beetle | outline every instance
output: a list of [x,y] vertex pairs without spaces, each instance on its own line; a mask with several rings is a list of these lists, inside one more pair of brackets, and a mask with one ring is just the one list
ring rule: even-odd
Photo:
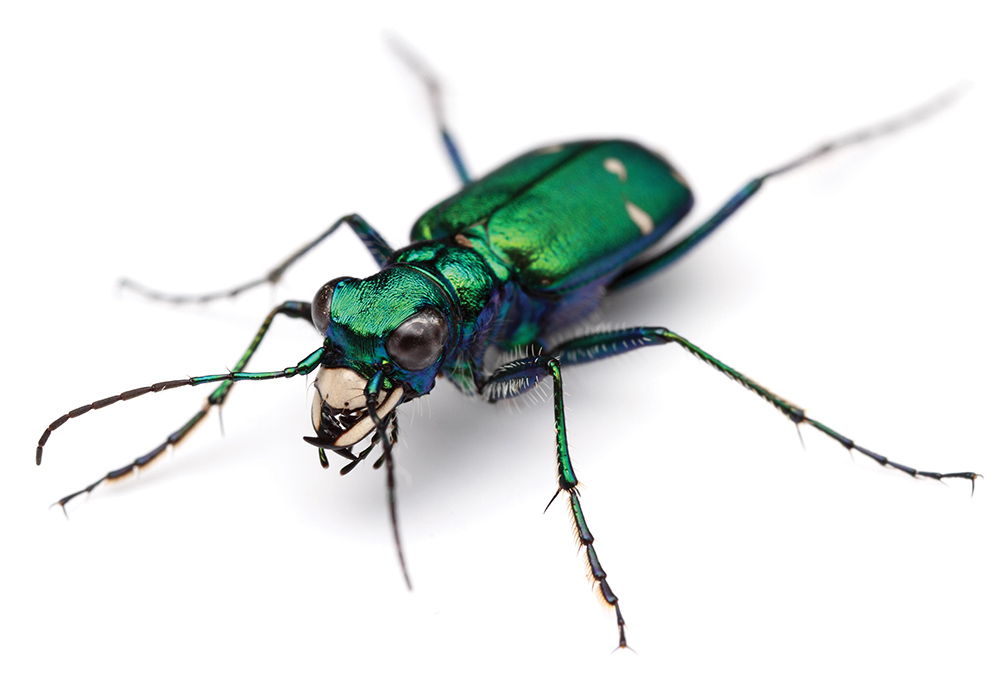
[[[315,433],[303,439],[317,449],[322,467],[329,467],[329,452],[348,460],[339,473],[347,474],[379,447],[375,467],[385,466],[389,512],[397,554],[407,587],[411,586],[400,537],[395,495],[393,449],[398,439],[398,407],[432,391],[439,377],[446,377],[463,391],[494,402],[520,396],[551,378],[556,444],[557,489],[548,506],[562,495],[569,502],[576,538],[586,554],[589,571],[603,601],[615,610],[619,648],[627,647],[623,614],[600,561],[581,504],[578,481],[567,445],[562,368],[657,345],[675,344],[764,399],[799,427],[805,424],[880,464],[918,478],[977,480],[975,472],[938,473],[903,465],[857,443],[665,327],[635,327],[573,335],[565,333],[594,311],[605,295],[646,279],[680,259],[733,215],[770,180],[836,151],[895,131],[928,117],[955,98],[953,90],[903,115],[831,141],[750,180],[702,224],[666,247],[657,246],[691,210],[695,198],[686,180],[668,160],[638,143],[619,139],[574,141],[532,149],[479,179],[473,181],[444,118],[436,77],[411,53],[397,44],[395,49],[425,85],[444,148],[463,187],[424,213],[411,229],[411,245],[396,250],[359,214],[346,215],[262,277],[226,291],[197,296],[168,295],[126,280],[125,285],[149,297],[177,303],[209,301],[238,294],[262,284],[278,282],[290,266],[345,225],[352,230],[374,259],[379,271],[366,278],[337,277],[322,285],[311,301],[287,301],[273,308],[231,371],[145,385],[74,409],[54,420],[40,436],[35,453],[38,465],[51,434],[71,418],[140,396],[184,386],[219,384],[196,414],[152,450],[56,502],[62,508],[78,496],[149,465],[201,423],[212,407],[222,406],[236,382],[288,378],[316,373],[311,418]],[[294,365],[273,372],[248,372],[246,367],[277,316],[310,321],[323,338],[323,344]],[[514,356],[506,362],[490,361],[496,348]]]

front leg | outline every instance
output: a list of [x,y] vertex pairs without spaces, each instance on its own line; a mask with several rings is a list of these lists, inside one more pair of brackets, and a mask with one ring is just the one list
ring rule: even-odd
[[621,612],[618,599],[611,589],[606,574],[599,561],[594,546],[594,538],[585,520],[577,488],[579,484],[569,455],[564,412],[563,385],[560,361],[553,356],[537,356],[517,360],[500,366],[484,383],[480,392],[492,401],[514,397],[535,386],[548,375],[552,377],[557,456],[557,479],[559,488],[547,506],[546,511],[561,493],[567,494],[579,543],[586,551],[591,576],[600,589],[602,600],[615,609],[619,636],[619,648],[627,647],[624,629],[625,625]]
[[324,352],[323,348],[318,349],[297,365],[277,372],[249,373],[243,371],[265,336],[274,320],[279,314],[294,319],[311,320],[311,303],[302,301],[287,301],[272,310],[265,319],[251,343],[230,372],[223,374],[207,375],[157,383],[102,399],[67,412],[50,424],[39,438],[36,449],[36,464],[41,465],[43,450],[52,433],[70,419],[79,417],[91,411],[146,395],[185,386],[195,386],[210,383],[221,383],[208,397],[201,408],[189,420],[150,451],[127,464],[111,471],[84,488],[63,497],[56,503],[66,511],[66,503],[83,494],[88,494],[104,482],[123,478],[150,464],[170,447],[177,445],[201,423],[213,405],[221,408],[233,386],[237,381],[254,380],[267,380],[308,374],[317,368]]

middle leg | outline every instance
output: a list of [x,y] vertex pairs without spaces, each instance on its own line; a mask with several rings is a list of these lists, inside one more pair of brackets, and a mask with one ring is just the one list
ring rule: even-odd
[[349,225],[368,250],[380,268],[384,266],[393,250],[381,235],[358,214],[352,214],[340,218],[320,235],[302,247],[269,271],[265,275],[226,290],[196,295],[174,294],[158,291],[128,279],[122,279],[121,286],[137,292],[148,298],[178,304],[203,303],[236,296],[255,287],[269,283],[273,285],[277,284],[287,269],[345,224]]
[[858,451],[883,466],[889,467],[915,477],[925,477],[940,481],[957,478],[971,481],[974,492],[975,479],[983,477],[973,472],[942,473],[920,470],[891,460],[856,443],[851,439],[806,415],[805,410],[781,397],[760,384],[714,357],[681,336],[663,327],[638,327],[629,329],[585,335],[561,343],[548,350],[550,355],[557,356],[566,364],[584,363],[624,353],[641,347],[674,343],[756,394],[776,408],[797,426],[804,423],[813,427],[838,442],[849,451]]

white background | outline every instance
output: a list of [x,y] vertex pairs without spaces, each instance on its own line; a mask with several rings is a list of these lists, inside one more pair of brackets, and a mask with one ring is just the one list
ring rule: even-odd
[[[996,367],[998,84],[990,3],[617,3],[600,5],[384,3],[369,11],[287,3],[281,11],[249,3],[173,3],[158,12],[123,2],[39,2],[0,13],[0,224],[3,228],[3,445],[0,451],[0,671],[7,682],[234,680],[265,682],[493,681],[505,676],[609,682],[995,682],[997,675],[998,373]],[[613,618],[592,596],[562,507],[541,513],[556,484],[549,403],[513,411],[465,399],[446,383],[405,414],[399,455],[401,532],[415,589],[404,588],[389,530],[382,473],[363,466],[345,478],[321,469],[307,444],[310,389],[304,379],[239,386],[226,408],[224,438],[213,415],[188,443],[139,476],[73,504],[68,523],[49,503],[151,448],[199,407],[204,388],[147,397],[72,421],[52,436],[41,469],[33,466],[34,443],[47,422],[72,407],[156,381],[222,371],[235,362],[273,302],[307,298],[330,277],[371,273],[370,260],[346,232],[316,252],[279,287],[206,307],[172,308],[115,290],[122,275],[171,291],[212,291],[258,276],[345,213],[358,211],[398,246],[421,211],[456,189],[419,86],[385,47],[385,30],[411,43],[443,76],[449,117],[474,175],[538,144],[591,136],[633,137],[669,156],[693,184],[703,219],[749,178],[834,135],[907,109],[960,81],[973,86],[956,105],[927,123],[773,182],[718,234],[674,269],[605,303],[606,321],[669,326],[866,446],[923,469],[985,473],[972,500],[965,482],[944,486],[888,473],[808,429],[803,450],[793,427],[767,405],[677,349],[655,349],[567,371],[569,437],[598,551],[621,602],[634,652],[616,652]],[[279,321],[252,368],[266,371],[294,364],[318,346],[318,336],[301,322]]]

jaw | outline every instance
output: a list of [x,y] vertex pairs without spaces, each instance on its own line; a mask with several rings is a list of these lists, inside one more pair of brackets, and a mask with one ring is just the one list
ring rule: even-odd
[[[376,425],[369,413],[365,393],[368,380],[351,369],[340,367],[332,368],[322,367],[314,383],[316,391],[312,408],[312,424],[317,433],[316,439],[307,437],[307,441],[322,447],[347,448],[359,442],[375,430]],[[376,413],[380,421],[389,415],[402,401],[404,394],[403,387],[396,387],[389,392],[381,390],[376,397]]]

